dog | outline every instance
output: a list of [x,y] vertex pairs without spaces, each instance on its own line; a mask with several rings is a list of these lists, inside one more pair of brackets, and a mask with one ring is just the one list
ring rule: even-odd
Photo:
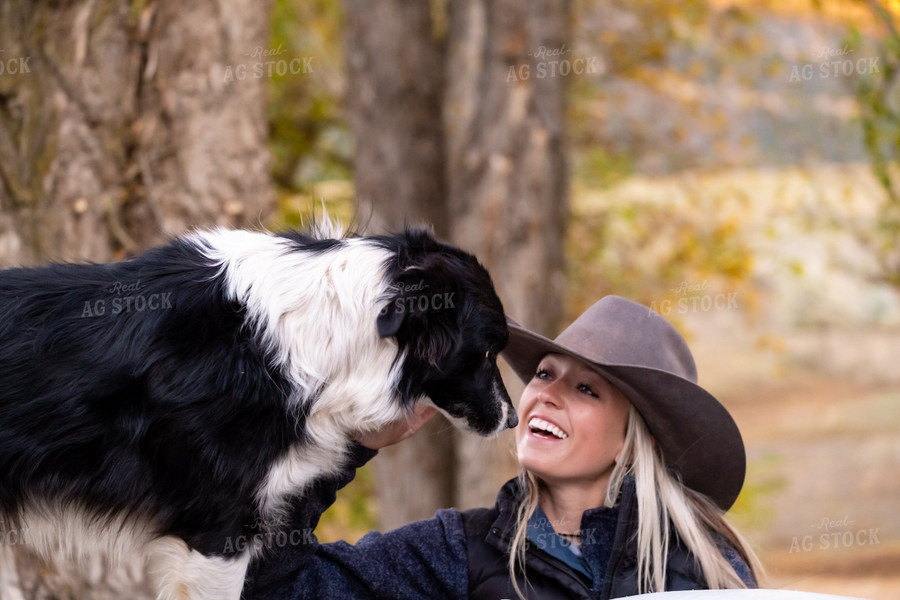
[[[255,527],[279,528],[288,507],[315,479],[336,472],[343,464],[355,433],[375,430],[410,413],[417,402],[431,403],[460,427],[488,436],[516,425],[516,415],[495,363],[508,338],[504,311],[487,272],[470,253],[440,242],[422,228],[381,236],[342,235],[328,222],[304,231],[278,233],[220,229],[193,232],[129,260],[110,264],[62,264],[0,271],[0,525],[27,533],[28,549],[46,558],[61,555],[77,559],[99,550],[114,558],[139,549],[146,553],[159,600],[238,600],[248,563],[263,551]],[[252,542],[242,546],[233,543],[238,537]]]

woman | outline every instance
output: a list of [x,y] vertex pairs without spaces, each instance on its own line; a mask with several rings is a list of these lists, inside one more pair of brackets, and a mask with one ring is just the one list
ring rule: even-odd
[[[609,295],[593,305],[553,341],[510,323],[510,341],[503,355],[527,385],[518,404],[517,453],[522,473],[501,488],[495,507],[468,511],[441,510],[433,517],[384,534],[370,533],[354,546],[341,542],[320,545],[307,535],[311,543],[281,548],[254,567],[245,587],[245,598],[492,598],[613,598],[654,591],[712,588],[755,587],[758,562],[750,548],[723,518],[742,488],[746,460],[740,433],[724,406],[697,384],[694,361],[684,340],[666,320],[638,303]],[[414,420],[359,438],[352,467],[336,479],[319,482],[295,516],[293,527],[311,531],[340,486],[352,479],[352,469],[375,455],[373,451],[411,435],[434,411],[420,410]]]

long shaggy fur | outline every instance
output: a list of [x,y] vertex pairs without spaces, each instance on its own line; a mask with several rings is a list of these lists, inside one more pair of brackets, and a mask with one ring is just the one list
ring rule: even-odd
[[463,427],[487,436],[515,423],[515,414],[497,371],[496,357],[507,341],[506,319],[487,273],[473,257],[417,229],[389,236],[330,239],[295,232],[278,234],[217,230],[193,233],[125,262],[104,265],[72,264],[0,272],[0,527],[36,531],[31,543],[43,556],[78,556],[98,547],[115,556],[130,546],[148,548],[162,598],[237,599],[247,563],[262,547],[234,545],[236,539],[259,539],[257,526],[276,530],[285,506],[316,478],[340,468],[353,432],[376,429],[408,413],[416,402],[430,401]]

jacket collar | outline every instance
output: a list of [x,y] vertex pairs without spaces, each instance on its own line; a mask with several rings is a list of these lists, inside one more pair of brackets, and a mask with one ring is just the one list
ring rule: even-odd
[[[518,478],[513,478],[505,483],[498,492],[496,503],[498,514],[491,528],[491,534],[499,537],[501,541],[508,543],[511,539],[514,530],[516,513],[521,501],[522,493]],[[636,516],[636,495],[634,478],[629,475],[624,478],[618,501],[616,505],[620,514],[618,520],[622,520],[623,516],[629,517]],[[591,526],[607,509],[602,506],[584,511],[582,518],[582,528]]]
[[[581,529],[588,532],[581,548],[584,558],[592,572],[601,576],[593,578],[591,588],[594,593],[598,593],[605,580],[609,581],[611,577],[604,577],[609,566],[615,564],[622,564],[623,558],[628,564],[628,557],[636,552],[631,534],[637,520],[637,507],[634,477],[629,475],[625,477],[614,512],[604,506],[586,510],[582,516]],[[484,541],[501,552],[506,553],[514,533],[516,516],[516,512],[521,502],[522,494],[518,478],[514,478],[502,486],[497,496],[496,507],[498,513]],[[538,553],[526,553],[526,562],[537,559]],[[610,555],[608,545],[612,546]]]

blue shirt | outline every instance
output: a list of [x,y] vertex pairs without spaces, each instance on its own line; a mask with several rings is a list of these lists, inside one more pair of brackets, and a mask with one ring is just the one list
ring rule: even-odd
[[591,579],[591,574],[578,545],[556,533],[542,508],[539,504],[536,510],[528,521],[526,533],[526,539],[538,548],[560,560],[589,579]]

